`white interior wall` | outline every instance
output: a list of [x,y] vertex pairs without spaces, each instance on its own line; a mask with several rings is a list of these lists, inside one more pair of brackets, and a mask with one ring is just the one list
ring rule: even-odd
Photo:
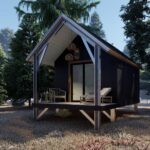
[[71,30],[65,25],[63,25],[61,29],[50,38],[48,42],[48,47],[43,58],[42,63],[43,64],[50,65],[54,66],[55,61],[62,53],[69,45],[74,39],[77,35],[76,33],[75,33]]

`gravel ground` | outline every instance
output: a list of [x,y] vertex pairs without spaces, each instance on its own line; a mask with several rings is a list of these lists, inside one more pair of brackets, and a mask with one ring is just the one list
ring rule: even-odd
[[150,109],[144,110],[143,109],[136,113],[125,111],[123,113],[119,113],[119,117],[118,117],[116,122],[112,123],[103,123],[99,132],[94,132],[93,128],[89,122],[85,119],[81,117],[77,116],[65,118],[62,118],[54,116],[49,116],[40,121],[34,121],[32,117],[32,111],[28,110],[8,111],[0,112],[0,150],[83,150],[81,149],[88,150],[110,150],[150,150]]

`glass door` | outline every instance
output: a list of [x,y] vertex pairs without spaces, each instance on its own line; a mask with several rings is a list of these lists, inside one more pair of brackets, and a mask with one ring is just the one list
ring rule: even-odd
[[78,101],[80,100],[80,96],[84,95],[83,94],[83,64],[76,64],[72,66],[72,74],[73,72],[72,76],[73,80],[72,78],[72,90],[73,88],[72,93],[72,100],[74,101]]
[[93,64],[73,64],[72,67],[72,101],[79,101],[81,96],[86,95],[93,96],[94,92],[94,68]]

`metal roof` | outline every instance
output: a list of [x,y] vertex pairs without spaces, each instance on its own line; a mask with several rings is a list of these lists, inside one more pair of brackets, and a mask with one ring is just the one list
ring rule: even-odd
[[63,14],[62,15],[58,17],[58,18],[51,27],[40,42],[39,42],[33,50],[28,56],[26,60],[29,61],[33,61],[33,57],[35,53],[39,53],[39,51],[41,51],[45,45],[47,45],[47,49],[43,58],[42,63],[43,64],[50,65],[54,66],[54,63],[55,61],[74,39],[78,35],[87,40],[88,43],[93,46],[98,45],[105,51],[112,55],[118,59],[119,59],[138,68],[139,66],[115,47],[110,44],[104,40],[89,32],[74,21]]

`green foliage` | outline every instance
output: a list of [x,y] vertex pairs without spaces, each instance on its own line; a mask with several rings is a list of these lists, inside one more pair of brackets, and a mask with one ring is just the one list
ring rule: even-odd
[[150,80],[150,72],[149,71],[141,70],[140,73],[141,80]]
[[77,1],[73,0],[64,0],[64,3],[61,4],[65,7],[63,7],[65,11],[64,11],[66,14],[67,15],[71,18],[77,21],[77,22],[81,22],[82,19],[85,22],[87,22],[90,16],[90,12],[92,8],[96,7],[100,2],[99,0],[75,0]]
[[141,70],[140,73],[140,80],[141,78],[140,83],[140,89],[143,89],[147,91],[147,95],[150,95],[150,72],[149,71]]
[[128,48],[126,47],[128,46],[125,46],[123,52],[126,56],[130,57]]
[[[18,30],[15,34],[10,45],[11,49],[11,54],[12,58],[10,59],[6,65],[5,70],[5,80],[7,84],[7,89],[9,97],[16,99],[23,98],[27,99],[32,97],[33,82],[32,84],[33,70],[32,63],[27,62],[26,59],[29,53],[31,52],[38,42],[40,38],[41,34],[41,30],[39,26],[36,22],[34,17],[29,14],[25,14],[22,20],[22,21]],[[39,82],[40,91],[44,91],[46,89],[51,86],[53,78],[53,70],[48,66],[42,66],[41,68],[40,66],[39,77]]]
[[125,34],[128,39],[127,44],[127,48],[129,49],[129,53],[132,59],[136,62],[142,65],[145,64],[147,67],[150,66],[150,52],[147,52],[147,51],[150,47],[150,43],[149,45],[150,39],[150,11],[149,2],[146,0],[130,0],[128,4],[126,6],[122,6],[122,7],[121,11],[123,11],[123,14],[121,16],[125,24],[124,30],[125,28]]
[[[97,0],[57,0],[36,0],[32,1],[26,0],[21,0],[18,6],[16,9],[19,15],[19,17],[21,17],[28,13],[32,14],[36,19],[36,20],[39,24],[42,30],[44,30],[48,29],[51,25],[61,13],[63,13],[67,15],[71,18],[79,22],[83,20],[83,21],[87,21],[90,15],[89,14],[91,9],[99,4],[99,1]],[[27,11],[24,11],[26,7]]]
[[5,68],[5,80],[7,84],[7,89],[9,97],[14,98],[28,98],[32,96],[32,65],[29,63],[25,61],[25,60],[27,56],[35,46],[39,40],[40,36],[40,31],[38,25],[34,23],[34,18],[30,15],[25,15],[20,25],[20,27],[16,33],[15,34],[14,38],[13,38],[10,46],[12,51],[11,52],[12,57],[11,60],[9,60]]
[[4,101],[5,99],[6,101],[7,96],[7,92],[5,88],[6,85],[4,79],[4,73],[5,59],[4,53],[1,47],[0,48],[0,103],[1,105]]
[[100,37],[105,38],[105,34],[102,28],[103,26],[101,22],[100,21],[99,14],[98,16],[97,12],[94,12],[91,17],[90,25],[91,29],[91,33],[92,32],[96,35]]
[[90,24],[88,25],[82,24],[84,23],[79,23],[80,27],[81,26],[86,30],[94,34],[95,35],[99,36],[97,37],[105,38],[105,34],[102,28],[102,23],[100,21],[99,15],[95,12],[94,12],[91,17]]
[[50,66],[44,66],[44,65],[40,67],[38,75],[38,81],[39,93],[45,92],[47,89],[53,86],[54,72],[54,68]]
[[6,29],[1,29],[0,32],[0,43],[3,49],[7,55],[8,55],[8,54],[10,50],[10,43],[12,38],[14,34],[13,35],[13,30],[12,30],[8,28],[4,28]]
[[147,94],[150,94],[150,11],[149,2],[146,0],[130,0],[128,4],[126,6],[122,6],[121,12],[122,10],[123,12],[123,14],[121,16],[125,24],[124,30],[125,28],[125,34],[127,38],[127,49],[129,53],[129,56],[136,62],[140,64],[142,69],[145,69],[140,73],[141,77],[140,84],[140,88],[143,89],[147,90]]

